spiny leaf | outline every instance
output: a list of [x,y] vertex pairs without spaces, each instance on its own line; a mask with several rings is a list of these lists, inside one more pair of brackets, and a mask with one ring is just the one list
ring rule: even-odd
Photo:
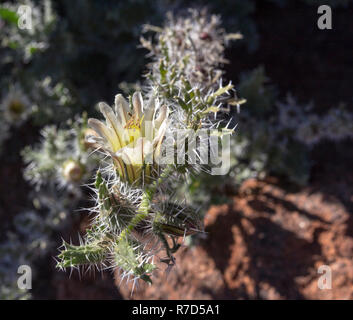
[[63,268],[88,264],[94,264],[103,262],[105,258],[106,254],[105,249],[97,244],[91,244],[79,246],[75,246],[68,243],[64,242],[64,250],[60,253],[58,257],[60,261],[57,266]]
[[248,101],[245,99],[234,99],[230,101],[228,101],[228,104],[234,106],[238,106],[246,103]]
[[224,87],[220,87],[214,94],[213,92],[213,96],[217,97],[223,95],[225,93],[226,93],[234,87],[232,84],[228,84],[228,85]]
[[189,106],[184,100],[179,97],[177,97],[177,100],[179,104],[184,110],[188,112],[190,108],[189,107]]
[[103,181],[102,176],[100,171],[97,171],[96,179],[95,183],[95,187],[98,189],[99,189],[99,187]]
[[243,35],[240,33],[230,33],[226,35],[226,39],[229,40],[236,40],[243,39]]

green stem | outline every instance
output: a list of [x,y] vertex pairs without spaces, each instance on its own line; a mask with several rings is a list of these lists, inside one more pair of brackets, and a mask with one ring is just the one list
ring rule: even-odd
[[126,238],[131,232],[140,222],[148,217],[150,209],[150,204],[157,189],[160,184],[167,178],[168,178],[173,171],[174,168],[171,164],[164,169],[159,178],[152,183],[144,192],[142,196],[142,199],[136,214],[132,219],[129,224],[121,233],[118,239],[118,242],[124,238]]

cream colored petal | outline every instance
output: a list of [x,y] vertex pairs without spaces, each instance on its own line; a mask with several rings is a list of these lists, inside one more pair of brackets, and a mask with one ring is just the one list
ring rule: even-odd
[[160,109],[158,117],[155,119],[154,124],[155,129],[159,129],[163,122],[168,116],[169,111],[167,107],[165,105],[160,108]]
[[121,149],[116,152],[116,156],[121,159],[126,165],[132,165],[141,164],[142,162],[142,155],[141,153],[137,153],[134,147],[125,146],[125,147]]
[[152,97],[149,102],[147,107],[144,113],[143,119],[141,125],[142,131],[142,135],[148,139],[148,140],[152,141],[153,137],[153,121],[152,123],[155,113],[155,108],[156,104],[155,102],[155,98]]
[[115,113],[120,117],[123,128],[129,120],[130,119],[129,112],[131,112],[128,102],[125,99],[121,94],[119,94],[115,96]]
[[138,116],[138,119],[140,119],[142,118],[143,106],[143,101],[142,97],[141,92],[136,92],[133,94],[132,101],[132,102],[134,110],[134,115]]
[[136,146],[128,145],[121,149],[116,152],[116,156],[117,156],[123,160],[126,165],[142,165],[144,162],[145,157],[152,153],[152,146],[151,142],[146,139],[141,137],[137,141],[135,145]]
[[154,160],[158,158],[160,155],[162,142],[168,125],[168,120],[166,119],[162,124],[160,128],[157,133],[157,134],[153,141],[153,149],[154,155],[153,153]]
[[152,163],[152,146],[150,142],[144,138],[139,138],[135,146],[131,147],[130,145],[125,147],[121,149],[116,153],[116,157],[123,161],[127,171],[128,179],[131,183],[141,180],[143,165],[147,159],[147,163]]
[[144,111],[145,117],[143,118],[147,121],[151,121],[153,120],[156,109],[156,98],[152,97],[151,97],[148,103],[146,110]]
[[[146,163],[152,163],[152,157],[153,149],[152,142],[149,140],[145,138],[142,138],[140,143],[142,151],[143,157],[143,162]],[[139,144],[139,141],[138,142]]]
[[99,107],[101,112],[104,116],[109,127],[113,129],[116,135],[115,139],[118,139],[120,147],[123,147],[125,144],[123,140],[123,137],[124,129],[121,122],[121,119],[117,119],[117,118],[112,109],[112,108],[102,101],[100,104],[99,102]]
[[97,134],[107,141],[110,145],[110,149],[111,148],[113,152],[116,152],[120,147],[119,141],[116,139],[116,135],[114,131],[106,126],[100,121],[96,119],[88,119],[88,124],[93,130],[97,132]]
[[156,135],[153,140],[153,146],[154,146],[160,142],[163,138],[165,134],[168,124],[168,120],[166,119],[162,124],[159,129],[156,133]]
[[117,151],[114,156],[113,159],[120,162],[125,169],[126,167],[127,180],[131,183],[133,183],[137,178],[138,180],[138,174],[136,171],[136,166],[133,165],[134,159],[132,158],[133,156],[131,149],[134,149],[127,146]]
[[111,156],[121,178],[126,179],[126,173],[124,164],[121,158],[120,158],[114,153],[109,150],[106,150],[110,155]]

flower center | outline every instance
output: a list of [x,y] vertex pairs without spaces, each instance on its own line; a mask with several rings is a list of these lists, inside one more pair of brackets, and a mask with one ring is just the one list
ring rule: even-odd
[[134,143],[141,135],[141,125],[143,118],[143,116],[141,120],[136,116],[137,117],[134,116],[130,118],[130,119],[123,128],[126,129],[125,132],[127,134],[126,139],[127,142],[128,140],[128,143]]
[[10,112],[11,112],[16,115],[20,115],[24,110],[24,105],[18,100],[14,100],[10,103],[9,108]]

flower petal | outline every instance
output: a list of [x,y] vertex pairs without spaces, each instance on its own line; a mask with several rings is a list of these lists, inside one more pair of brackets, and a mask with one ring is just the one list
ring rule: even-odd
[[130,119],[129,112],[131,112],[128,102],[125,99],[121,94],[117,94],[115,97],[115,113],[120,117],[123,128],[129,120]]
[[99,102],[99,107],[101,112],[104,116],[109,127],[113,129],[116,135],[116,137],[115,138],[119,140],[120,148],[124,146],[123,135],[124,129],[121,123],[117,118],[112,109],[112,108],[102,101],[100,104]]
[[115,137],[116,135],[114,131],[106,126],[100,121],[96,119],[89,119],[88,121],[88,125],[110,144],[110,149],[114,152],[120,148],[119,142]]
[[167,117],[169,112],[168,108],[164,105],[160,108],[160,109],[158,117],[156,118],[154,122],[154,126],[157,130],[159,129],[163,122]]
[[152,123],[155,113],[155,105],[156,107],[155,99],[153,96],[148,103],[148,105],[144,113],[143,119],[141,125],[142,132],[142,136],[146,137],[148,140],[152,141],[153,137],[153,121]]
[[133,147],[127,146],[118,151],[115,156],[119,157],[123,161],[126,166],[129,177],[129,182],[133,182],[141,177],[142,170],[145,164],[151,164],[152,160],[153,150],[151,142],[144,138],[139,138],[135,146]]
[[162,142],[167,128],[168,122],[167,118],[162,124],[159,129],[156,136],[153,141],[154,154],[153,155],[154,159],[157,159],[160,155]]
[[134,112],[134,116],[137,116],[137,119],[141,119],[142,118],[143,106],[143,101],[142,97],[141,92],[136,92],[133,94],[132,101]]

